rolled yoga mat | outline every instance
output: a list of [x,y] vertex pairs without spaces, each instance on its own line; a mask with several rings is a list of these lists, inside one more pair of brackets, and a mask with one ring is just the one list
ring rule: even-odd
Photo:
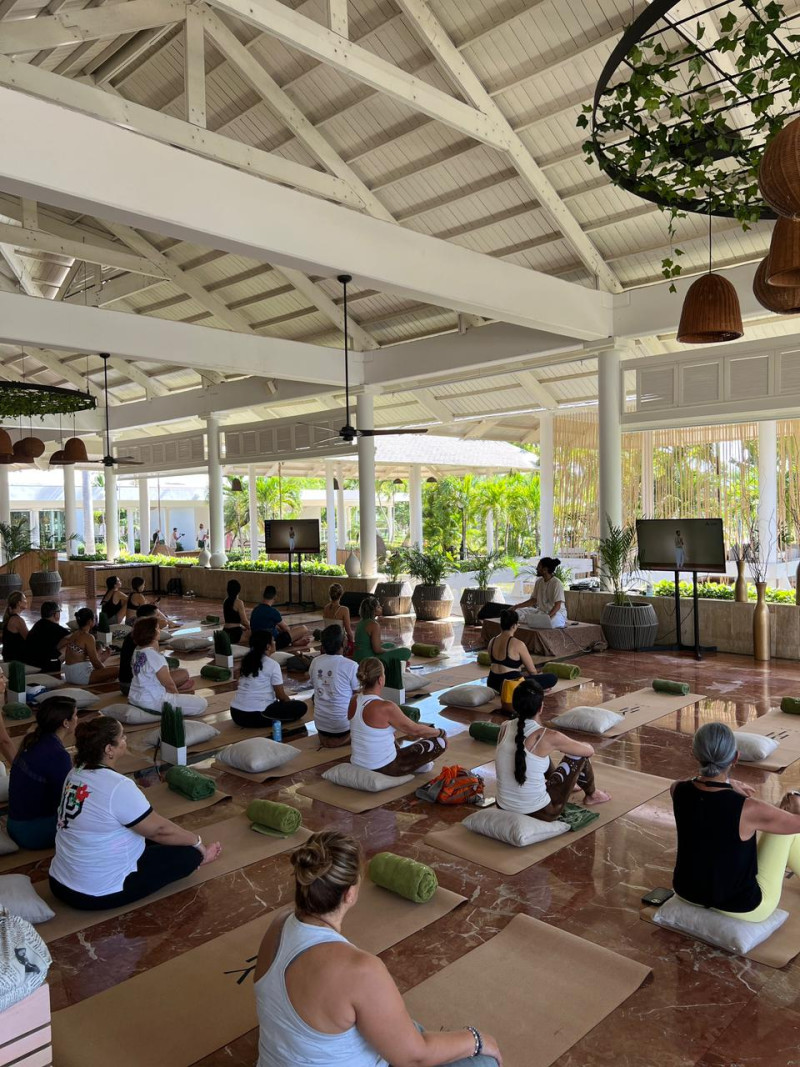
[[433,869],[415,860],[388,852],[382,852],[373,857],[369,865],[369,877],[373,883],[416,903],[425,903],[433,897],[438,887],[437,877]]
[[3,713],[5,717],[11,720],[21,720],[32,717],[32,709],[26,704],[15,702],[3,705]]
[[219,624],[221,618],[217,615],[208,614],[205,619],[204,622],[212,624]]
[[263,799],[258,799],[251,801],[246,811],[247,818],[251,821],[251,829],[270,835],[280,834],[288,836],[296,832],[302,824],[302,814],[298,809],[288,805]]
[[166,782],[171,790],[193,800],[201,800],[212,796],[216,791],[216,783],[214,779],[199,772],[188,766],[173,766],[166,773]]
[[201,677],[211,680],[221,682],[231,681],[232,673],[229,668],[217,666],[212,664],[207,664],[202,667],[200,673]]
[[581,676],[581,668],[576,664],[561,662],[547,662],[541,668],[542,673],[548,673],[556,675],[559,678],[573,680]]
[[471,737],[475,740],[497,746],[501,725],[486,721],[475,721],[470,724],[468,732]]
[[690,693],[690,687],[688,683],[662,679],[656,679],[651,683],[654,691],[685,696]]
[[413,655],[426,658],[435,658],[442,655],[442,651],[436,646],[429,644],[414,642],[411,647],[411,651]]
[[487,648],[487,650],[478,651],[477,659],[477,663],[482,666],[491,666],[491,657],[489,652]]
[[400,706],[401,711],[411,720],[417,724],[420,720],[420,709],[412,705],[402,704]]
[[782,698],[780,706],[781,711],[788,714],[800,715],[800,698],[789,697],[787,696]]

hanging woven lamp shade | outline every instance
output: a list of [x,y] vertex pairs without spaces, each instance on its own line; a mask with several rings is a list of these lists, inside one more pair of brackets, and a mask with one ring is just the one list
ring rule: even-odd
[[84,441],[76,436],[67,440],[62,448],[65,455],[70,463],[85,463],[89,461]]
[[14,448],[19,447],[19,450],[32,459],[40,458],[44,453],[45,449],[45,443],[40,439],[30,436],[19,440]]
[[0,464],[6,464],[14,462],[13,447],[9,434],[4,430],[0,428]]
[[237,477],[234,477],[231,482],[230,489],[231,492],[242,492],[243,488],[241,480]]
[[709,272],[696,280],[689,289],[684,300],[677,338],[679,342],[689,344],[706,344],[730,341],[741,337],[744,333],[738,296],[734,287],[725,277]]
[[75,461],[68,458],[64,449],[58,450],[52,454],[49,461],[51,465],[72,465]]
[[759,172],[759,188],[766,203],[779,215],[788,219],[800,219],[800,119],[795,119],[784,127],[769,144],[763,156]]
[[16,463],[32,463],[35,457],[28,451],[25,442],[25,438],[14,443],[13,448],[13,461]]
[[769,263],[768,281],[771,286],[788,287],[800,287],[800,222],[780,217],[776,222],[773,231],[768,259]]
[[759,266],[753,281],[753,293],[760,304],[769,311],[780,314],[795,314],[800,312],[800,287],[777,286],[770,284],[768,280],[769,264],[769,257],[765,257]]

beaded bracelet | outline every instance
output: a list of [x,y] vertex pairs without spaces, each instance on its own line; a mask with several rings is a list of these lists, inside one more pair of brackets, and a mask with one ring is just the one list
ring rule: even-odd
[[475,1058],[481,1054],[483,1050],[483,1041],[480,1032],[475,1028],[471,1026],[467,1026],[466,1028],[473,1036],[475,1043],[475,1049],[471,1058]]

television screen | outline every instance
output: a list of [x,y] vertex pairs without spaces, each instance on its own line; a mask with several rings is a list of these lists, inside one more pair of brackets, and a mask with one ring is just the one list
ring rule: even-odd
[[303,553],[314,554],[320,552],[320,523],[318,519],[300,519],[296,520],[269,520],[265,522],[265,544],[267,552]]
[[642,570],[725,572],[726,562],[722,519],[671,519],[667,520],[636,520],[639,565]]

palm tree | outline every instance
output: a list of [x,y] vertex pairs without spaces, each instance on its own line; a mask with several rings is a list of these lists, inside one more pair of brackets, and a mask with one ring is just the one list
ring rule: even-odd
[[459,558],[464,561],[467,556],[468,542],[468,530],[470,521],[474,516],[478,507],[480,498],[480,482],[473,474],[466,474],[460,479],[454,479],[454,498],[460,514],[461,530],[461,536],[459,552]]
[[478,512],[481,519],[484,523],[488,515],[492,515],[494,528],[498,529],[501,524],[506,524],[506,517],[508,509],[509,498],[507,480],[503,477],[495,477],[483,482],[480,487],[478,502]]

